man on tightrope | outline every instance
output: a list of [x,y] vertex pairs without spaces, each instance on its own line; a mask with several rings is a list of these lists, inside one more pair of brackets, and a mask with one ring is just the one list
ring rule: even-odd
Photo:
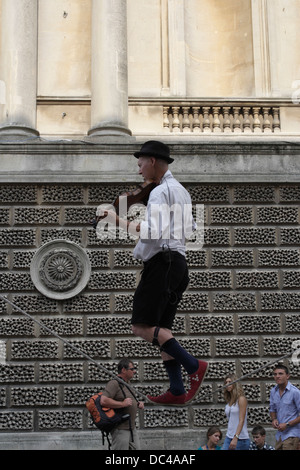
[[[168,374],[170,385],[166,392],[158,396],[147,396],[150,401],[158,404],[179,406],[187,404],[193,400],[200,388],[208,368],[208,363],[194,357],[179,344],[172,334],[172,328],[177,308],[182,296],[188,285],[189,279],[185,253],[186,232],[190,232],[192,217],[192,207],[190,195],[184,187],[174,177],[167,166],[174,161],[170,156],[170,151],[168,146],[160,142],[151,140],[143,144],[140,151],[133,154],[138,160],[139,172],[145,180],[155,181],[156,187],[150,192],[145,219],[140,223],[135,225],[127,220],[118,217],[114,211],[107,211],[105,221],[115,224],[130,232],[134,231],[139,234],[139,239],[133,253],[134,257],[143,261],[144,267],[139,284],[134,295],[132,319],[132,330],[135,335],[159,347],[164,365]],[[181,366],[186,370],[189,387],[185,388],[181,372]]]

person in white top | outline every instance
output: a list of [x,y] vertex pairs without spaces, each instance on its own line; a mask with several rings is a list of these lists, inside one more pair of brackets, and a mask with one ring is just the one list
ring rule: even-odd
[[[168,374],[170,383],[169,389],[164,393],[158,396],[148,396],[149,401],[156,403],[168,405],[185,405],[191,401],[198,392],[208,368],[208,363],[197,359],[186,351],[173,336],[172,329],[177,307],[188,284],[189,280],[188,271],[185,254],[185,241],[194,228],[191,199],[189,193],[173,176],[168,167],[174,160],[170,155],[170,148],[162,142],[151,140],[143,144],[140,151],[133,154],[138,160],[139,173],[145,180],[155,182],[156,186],[151,191],[148,202],[145,219],[140,223],[133,223],[118,217],[115,213],[110,211],[106,212],[106,221],[114,222],[122,228],[132,233],[139,234],[140,238],[134,250],[134,257],[143,261],[144,267],[140,281],[134,296],[132,317],[131,321],[133,334],[159,347],[164,365]],[[181,365],[188,374],[188,387],[185,388],[181,372]]]
[[250,441],[247,426],[247,411],[248,403],[243,390],[242,386],[240,382],[235,382],[238,378],[233,374],[229,374],[224,381],[224,385],[228,384],[224,391],[224,396],[226,403],[225,411],[228,421],[228,425],[225,439],[221,450],[248,450],[250,446]]

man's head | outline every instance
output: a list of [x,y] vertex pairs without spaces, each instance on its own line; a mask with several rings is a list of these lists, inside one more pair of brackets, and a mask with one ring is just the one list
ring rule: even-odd
[[158,184],[161,179],[165,173],[168,169],[168,165],[174,161],[174,159],[170,157],[170,150],[168,146],[161,142],[153,140],[144,143],[139,151],[134,153],[134,156],[138,159],[139,173],[143,176],[144,180],[149,181],[153,181]]
[[135,368],[133,362],[127,358],[124,358],[120,360],[118,364],[118,373],[123,379],[123,380],[127,381],[131,380],[134,375],[135,371]]
[[138,159],[139,174],[142,175],[145,181],[153,181],[158,183],[164,174],[168,169],[168,164],[163,160],[158,159],[154,157],[141,155]]
[[277,385],[282,386],[286,386],[290,376],[289,373],[289,371],[287,367],[281,364],[279,364],[274,368],[273,372],[273,376],[275,381]]
[[258,425],[252,429],[252,433],[253,439],[258,448],[262,448],[263,447],[265,443],[266,433],[265,429],[262,426]]

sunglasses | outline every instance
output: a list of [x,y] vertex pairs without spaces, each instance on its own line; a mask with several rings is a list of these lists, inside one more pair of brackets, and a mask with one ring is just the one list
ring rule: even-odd
[[130,370],[133,371],[137,369],[134,367],[130,368],[127,368],[127,370]]

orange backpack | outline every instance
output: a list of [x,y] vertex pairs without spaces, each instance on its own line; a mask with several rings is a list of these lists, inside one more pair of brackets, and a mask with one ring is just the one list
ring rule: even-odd
[[[130,418],[130,414],[124,414],[124,408],[116,409],[101,406],[101,402],[102,392],[99,392],[91,397],[86,403],[86,407],[91,415],[93,422],[98,429],[101,430],[103,438],[103,445],[104,443],[104,437],[106,437],[110,448],[110,441],[108,435],[116,426]],[[125,394],[120,384],[120,386],[125,398]]]

